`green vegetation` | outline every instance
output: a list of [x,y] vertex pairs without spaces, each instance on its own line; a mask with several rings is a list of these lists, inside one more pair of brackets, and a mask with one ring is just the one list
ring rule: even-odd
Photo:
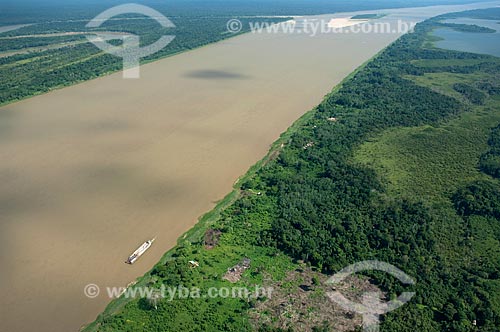
[[[238,182],[234,192],[218,206],[217,210],[179,241],[178,245],[149,273],[142,278],[138,285],[198,286],[202,289],[231,285],[220,277],[245,256],[252,260],[251,266],[235,285],[253,286],[282,280],[302,262],[328,275],[359,260],[375,259],[391,263],[416,278],[415,296],[410,303],[384,317],[382,331],[497,331],[500,321],[500,183],[489,175],[496,176],[499,129],[494,129],[500,121],[499,75],[500,59],[488,56],[429,48],[429,33],[449,16],[441,16],[418,25],[413,33],[404,36],[353,75],[285,133],[262,162]],[[201,299],[162,301],[155,309],[145,300],[117,300],[87,329],[101,331],[221,331],[245,331],[259,328],[249,313],[264,318],[267,314],[254,309],[267,299]],[[387,274],[369,273],[369,277],[391,297],[407,289]],[[222,232],[214,249],[203,248],[203,233],[208,228]],[[278,318],[261,331],[281,331]],[[334,331],[335,321],[329,321],[314,330]],[[477,17],[493,14],[487,10],[461,14]],[[201,264],[196,270],[188,267],[188,260],[195,260]],[[293,283],[282,282],[280,287],[293,287]]]
[[464,83],[457,83],[453,85],[453,89],[461,94],[468,100],[472,103],[478,105],[483,105],[486,99],[486,95],[480,91],[469,85]]
[[362,14],[354,16],[350,19],[361,19],[359,20],[366,19],[379,19],[387,15],[385,14]]
[[457,191],[453,197],[453,202],[458,213],[464,216],[468,216],[475,215],[489,217],[500,218],[500,188],[495,183],[488,181],[476,181]]
[[485,173],[490,175],[495,178],[500,178],[500,126],[498,126],[493,129],[490,137],[488,141],[488,144],[490,148],[488,152],[484,153],[481,157],[480,162],[480,169]]
[[441,23],[437,26],[450,28],[452,29],[460,32],[477,33],[494,33],[497,31],[496,30],[486,27],[475,25],[464,24],[446,23]]

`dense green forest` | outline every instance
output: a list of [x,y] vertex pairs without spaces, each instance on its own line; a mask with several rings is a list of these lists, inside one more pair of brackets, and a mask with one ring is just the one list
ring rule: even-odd
[[[480,167],[482,171],[490,175],[495,178],[500,178],[500,126],[498,126],[493,129],[490,137],[488,141],[488,144],[490,148],[488,152],[484,153],[481,157],[480,162]],[[496,94],[500,94],[497,90]]]
[[[317,280],[358,261],[374,259],[391,263],[416,279],[415,287],[405,287],[392,277],[379,273],[365,274],[391,298],[409,290],[417,292],[411,302],[384,317],[381,331],[498,331],[500,320],[500,188],[499,181],[500,59],[490,56],[444,50],[433,47],[430,31],[441,26],[442,20],[452,17],[500,18],[500,10],[494,9],[441,16],[419,24],[413,33],[403,36],[327,96],[322,103],[298,121],[276,142],[268,156],[239,181],[234,191],[179,241],[179,245],[167,254],[155,268],[138,282],[137,286],[185,285],[202,288],[229,286],[221,277],[230,268],[246,257],[252,260],[251,266],[236,284],[242,286],[269,285],[288,289],[291,300],[305,280],[289,281],[290,273],[310,269],[318,274],[313,278],[309,299],[322,295]],[[88,331],[294,331],[293,315],[285,309],[279,317],[268,310],[259,310],[270,298],[260,297],[253,299],[228,299],[194,298],[160,302],[154,306],[147,299],[117,300],[89,327]],[[309,327],[314,331],[335,331],[335,317]],[[190,268],[189,260],[199,261],[199,268]],[[206,234],[219,234],[216,241],[210,236],[208,249]],[[311,307],[309,319],[320,309]]]
[[[350,0],[317,0],[313,2],[308,0],[250,0],[246,1],[232,0],[216,0],[212,1],[194,0],[168,1],[150,0],[139,0],[134,2],[153,7],[171,18],[184,16],[197,17],[233,16],[233,17],[253,15],[257,16],[290,15],[306,15],[329,14],[337,12],[347,12],[394,8],[425,6],[444,4],[448,5],[470,3],[471,0],[358,0],[354,2]],[[60,21],[62,17],[71,20],[86,20],[111,7],[119,4],[123,4],[123,0],[107,0],[103,1],[93,0],[70,1],[64,0],[48,0],[41,2],[37,0],[19,0],[15,1],[7,1],[0,4],[0,25],[47,22],[52,21]]]

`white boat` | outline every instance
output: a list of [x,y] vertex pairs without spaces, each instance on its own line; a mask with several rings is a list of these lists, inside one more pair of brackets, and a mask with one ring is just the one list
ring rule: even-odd
[[149,249],[155,240],[154,238],[145,242],[131,254],[125,262],[128,264],[132,264]]

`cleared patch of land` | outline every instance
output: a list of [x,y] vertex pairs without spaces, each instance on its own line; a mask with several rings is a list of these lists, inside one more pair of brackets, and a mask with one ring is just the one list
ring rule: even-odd
[[354,331],[362,324],[362,317],[354,312],[346,310],[329,298],[329,294],[336,291],[355,303],[362,303],[362,294],[369,292],[378,292],[383,297],[383,293],[374,285],[369,282],[368,278],[363,278],[359,276],[351,276],[341,283],[333,285],[329,285],[324,274],[313,271],[304,264],[293,271],[288,272],[282,280],[272,283],[265,282],[264,287],[273,289],[272,297],[257,302],[254,308],[250,310],[250,316],[256,330],[264,325],[285,330],[289,328],[300,331],[316,331],[318,327],[322,327],[326,330],[334,330],[339,332]]
[[[433,202],[441,201],[448,202],[448,198],[457,188],[475,180],[488,179],[487,175],[481,172],[478,167],[478,161],[480,157],[488,148],[487,143],[491,128],[497,125],[500,120],[500,109],[498,109],[498,97],[494,97],[483,106],[471,106],[471,110],[450,121],[439,126],[404,127],[389,129],[361,146],[355,157],[356,161],[372,166],[389,181],[389,189],[397,195],[410,196],[415,195],[423,199],[431,197]],[[453,89],[453,85],[460,82],[472,84],[488,77],[483,73],[457,74],[440,72],[408,77],[419,84],[459,99],[464,99],[461,95]],[[427,60],[420,65],[431,68],[438,63],[432,60]],[[475,61],[463,61],[464,66]],[[447,65],[454,65],[452,61]]]

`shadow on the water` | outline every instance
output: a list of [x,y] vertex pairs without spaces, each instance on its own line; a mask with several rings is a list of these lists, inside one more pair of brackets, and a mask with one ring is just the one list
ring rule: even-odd
[[184,76],[189,78],[206,79],[229,79],[227,80],[236,79],[248,79],[252,78],[243,74],[222,70],[195,70],[187,72]]

